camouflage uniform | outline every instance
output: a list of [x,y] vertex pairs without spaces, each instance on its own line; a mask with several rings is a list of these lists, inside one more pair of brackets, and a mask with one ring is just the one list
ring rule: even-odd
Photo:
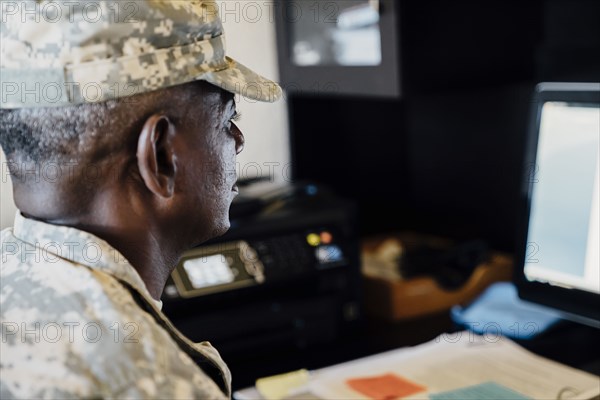
[[72,228],[51,225],[17,215],[14,227],[1,232],[1,284],[0,289],[2,338],[0,358],[0,398],[100,398],[221,399],[230,396],[230,373],[216,350],[207,342],[194,344],[180,334],[160,311],[160,302],[153,300],[137,272],[122,255],[104,241],[86,232]]

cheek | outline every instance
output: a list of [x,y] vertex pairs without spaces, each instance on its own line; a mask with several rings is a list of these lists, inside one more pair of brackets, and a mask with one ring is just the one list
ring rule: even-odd
[[207,200],[207,204],[210,204],[213,227],[212,236],[219,236],[227,232],[230,226],[229,213],[231,202],[233,198],[232,186],[235,184],[235,156],[230,156],[226,157],[219,157],[214,169],[214,179],[212,179],[212,188],[210,196],[211,198]]
[[229,186],[228,189],[231,189],[236,180],[237,176],[236,169],[236,160],[235,143],[233,140],[229,140],[221,146],[220,151],[218,157],[218,167],[222,173],[222,178],[225,182],[224,183]]
[[234,152],[226,161],[225,163],[226,175],[228,181],[231,185],[232,186],[237,181],[238,175],[238,167],[236,161],[236,156]]
[[223,213],[223,208],[228,213],[229,208],[232,198],[232,188],[235,183],[237,175],[236,172],[236,158],[234,146],[225,143],[213,154],[211,166],[207,172],[210,178],[206,180],[211,186],[212,203],[218,206]]

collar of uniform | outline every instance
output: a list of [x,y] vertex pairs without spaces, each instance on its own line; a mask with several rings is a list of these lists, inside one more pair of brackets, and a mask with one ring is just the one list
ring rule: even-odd
[[87,232],[75,228],[50,224],[27,218],[17,212],[12,233],[19,239],[34,246],[42,259],[52,260],[58,257],[110,274],[119,280],[127,283],[135,289],[160,310],[162,306],[162,302],[153,299],[147,289],[145,284],[136,270],[127,260],[124,256],[105,241]]

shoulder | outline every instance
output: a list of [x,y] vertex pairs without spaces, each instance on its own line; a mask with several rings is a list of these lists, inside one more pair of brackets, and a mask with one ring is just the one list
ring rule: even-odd
[[[64,259],[22,258],[23,252],[10,249],[3,256],[7,261],[2,267],[0,295],[3,344],[0,356],[2,397],[90,397],[189,398],[221,399],[223,395],[215,384],[177,345],[166,330],[157,324],[156,320],[138,306],[128,289],[112,276],[101,271],[93,270]],[[8,233],[8,243],[20,244]]]
[[103,354],[115,356],[118,352],[108,338],[111,333],[111,321],[120,321],[120,314],[104,290],[102,283],[97,280],[89,269],[60,258],[46,258],[27,247],[26,243],[18,240],[9,233],[2,232],[2,268],[0,272],[0,318],[2,322],[2,351],[0,355],[2,397],[30,398],[39,397],[49,398],[93,396],[103,389],[95,364]]
[[3,242],[6,235],[7,237],[11,235],[12,235],[12,228],[8,227],[10,228],[6,228],[0,231],[0,242]]

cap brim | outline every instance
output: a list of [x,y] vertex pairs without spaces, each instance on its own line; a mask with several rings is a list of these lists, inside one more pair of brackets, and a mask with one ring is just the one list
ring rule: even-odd
[[256,73],[242,64],[228,57],[227,56],[228,68],[217,71],[208,72],[197,78],[206,81],[234,94],[238,94],[246,98],[263,102],[274,102],[282,96],[282,89],[278,84]]

